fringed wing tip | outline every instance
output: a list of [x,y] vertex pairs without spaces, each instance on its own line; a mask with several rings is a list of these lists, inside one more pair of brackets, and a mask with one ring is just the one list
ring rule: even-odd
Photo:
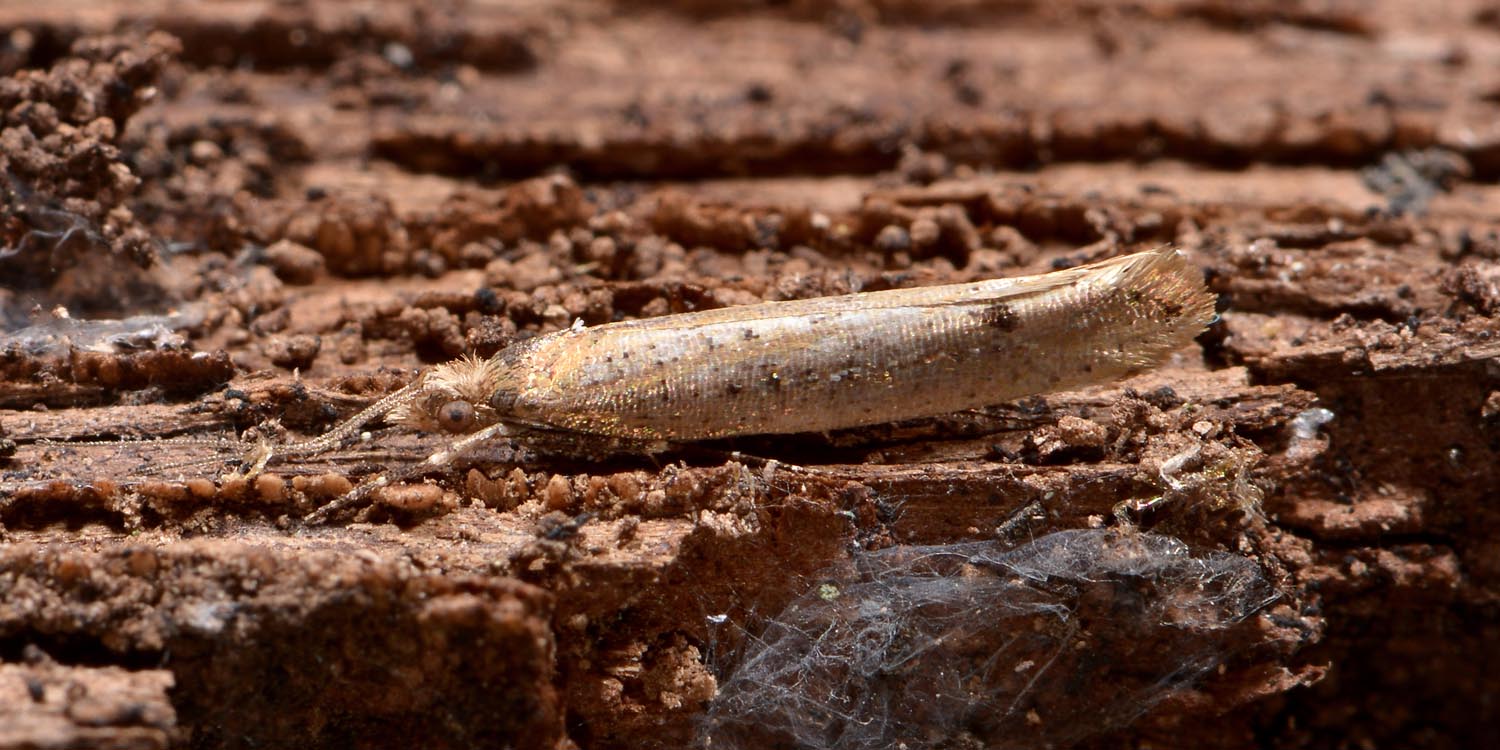
[[1122,271],[1121,286],[1140,290],[1156,301],[1170,317],[1171,329],[1187,332],[1188,337],[1195,336],[1213,321],[1216,315],[1217,296],[1206,286],[1202,269],[1190,262],[1186,254],[1171,245],[1138,254],[1139,262],[1130,264]]

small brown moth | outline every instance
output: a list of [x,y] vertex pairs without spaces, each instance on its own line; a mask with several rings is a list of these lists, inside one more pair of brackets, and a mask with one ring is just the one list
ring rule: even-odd
[[485,441],[539,430],[660,444],[737,436],[822,431],[945,414],[1040,393],[1111,380],[1155,366],[1198,334],[1214,316],[1214,296],[1205,288],[1200,271],[1173,249],[1157,249],[1042,275],[734,307],[570,329],[517,343],[487,360],[469,356],[435,367],[319,438],[275,449],[280,454],[309,454],[332,449],[378,418],[417,429],[463,436],[423,462],[426,467],[447,465],[464,451]]

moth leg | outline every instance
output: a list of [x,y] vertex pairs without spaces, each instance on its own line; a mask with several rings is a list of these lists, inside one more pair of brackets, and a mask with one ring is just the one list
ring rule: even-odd
[[319,524],[328,520],[335,514],[363,504],[370,495],[381,488],[410,477],[422,474],[435,468],[448,466],[467,450],[490,440],[514,436],[517,432],[511,426],[504,423],[497,423],[462,438],[450,444],[445,448],[430,455],[421,462],[385,472],[363,482],[341,497],[317,509],[304,518],[306,524]]
[[514,437],[519,432],[509,424],[501,422],[492,425],[467,436],[449,445],[445,450],[439,451],[429,456],[423,463],[428,468],[447,465],[464,452],[474,446],[494,439]]
[[738,450],[722,451],[724,459],[736,461],[741,463],[758,467],[768,477],[779,471],[808,476],[826,476],[829,472],[822,470],[786,462],[773,458],[768,458],[747,453]]

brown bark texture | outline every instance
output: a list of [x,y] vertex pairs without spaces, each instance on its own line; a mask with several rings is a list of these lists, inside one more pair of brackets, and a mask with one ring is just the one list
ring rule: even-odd
[[[497,747],[528,748],[1460,748],[1500,743],[1500,5],[1480,1],[1324,0],[831,0],[208,2],[55,2],[0,5],[0,748]],[[318,435],[434,365],[568,327],[748,304],[1046,272],[1167,244],[1180,248],[1219,297],[1217,321],[1160,368],[1125,379],[956,414],[821,433],[634,448],[541,434],[479,446],[457,461],[407,475],[318,524],[307,517],[377,474],[416,464],[452,440],[380,424],[331,451],[255,464],[258,449]]]

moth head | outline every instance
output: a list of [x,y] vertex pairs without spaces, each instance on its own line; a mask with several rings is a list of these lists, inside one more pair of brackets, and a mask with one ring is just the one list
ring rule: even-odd
[[466,355],[452,362],[436,366],[424,373],[409,399],[394,407],[388,415],[388,421],[419,430],[452,434],[467,434],[495,424],[501,416],[492,405],[492,397],[505,381],[502,369],[495,360]]

